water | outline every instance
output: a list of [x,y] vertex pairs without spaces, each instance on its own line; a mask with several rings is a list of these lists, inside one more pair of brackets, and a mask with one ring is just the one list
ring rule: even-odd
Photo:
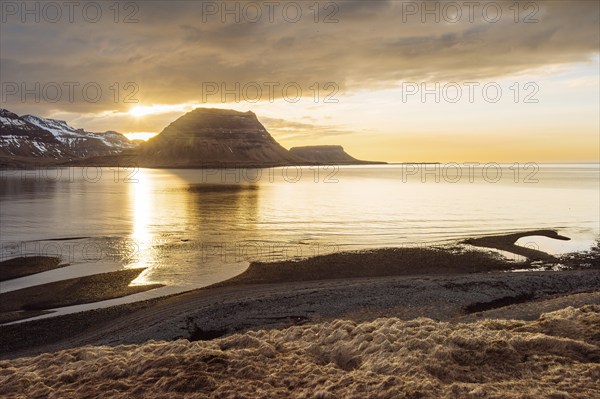
[[399,165],[304,168],[280,168],[257,170],[194,170],[82,168],[2,172],[0,194],[0,236],[3,259],[26,254],[59,255],[69,267],[1,283],[2,292],[66,278],[128,268],[147,268],[132,284],[162,283],[168,287],[105,303],[114,303],[157,296],[212,284],[242,272],[252,260],[274,260],[317,255],[334,251],[449,242],[471,236],[532,229],[556,229],[573,240],[567,242],[529,236],[518,243],[557,253],[589,249],[599,237],[600,171],[598,164],[574,164],[570,165],[541,165],[538,170],[532,167],[504,165],[490,169],[461,167],[462,176],[458,180],[456,167]]

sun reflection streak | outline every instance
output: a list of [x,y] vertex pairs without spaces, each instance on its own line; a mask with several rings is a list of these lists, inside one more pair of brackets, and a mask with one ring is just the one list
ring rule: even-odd
[[141,169],[136,172],[136,178],[137,182],[130,184],[130,189],[132,220],[132,230],[130,238],[136,251],[133,261],[126,268],[147,268],[135,279],[129,285],[144,285],[152,283],[148,275],[155,263],[155,259],[152,246],[154,235],[150,227],[153,211],[153,195],[152,197],[153,185],[152,180],[147,171]]

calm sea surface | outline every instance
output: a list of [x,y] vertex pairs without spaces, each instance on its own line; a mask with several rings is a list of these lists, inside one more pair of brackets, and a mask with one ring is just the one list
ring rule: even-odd
[[105,303],[110,304],[162,295],[210,284],[233,276],[244,270],[251,260],[271,260],[310,256],[341,250],[445,243],[471,236],[531,229],[556,229],[573,240],[566,242],[530,237],[519,243],[555,253],[590,249],[600,235],[600,169],[598,164],[548,165],[490,165],[486,168],[462,165],[399,165],[344,167],[202,170],[88,168],[44,169],[25,171],[2,171],[0,178],[0,235],[2,260],[26,254],[60,255],[68,267],[0,284],[2,292],[66,278],[128,268],[147,268],[133,284],[162,283],[168,287]]

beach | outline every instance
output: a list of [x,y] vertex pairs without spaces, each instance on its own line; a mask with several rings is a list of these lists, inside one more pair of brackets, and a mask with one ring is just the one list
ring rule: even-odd
[[[580,304],[596,303],[600,286],[600,264],[596,253],[572,255],[560,260],[571,266],[566,270],[552,271],[551,265],[544,271],[530,260],[516,262],[507,260],[494,253],[458,245],[441,248],[395,248],[332,254],[306,259],[267,263],[255,262],[243,273],[233,278],[208,287],[170,296],[40,320],[0,326],[1,357],[5,358],[29,355],[86,345],[100,345],[139,344],[149,340],[197,339],[212,338],[259,328],[279,328],[346,317],[356,321],[367,321],[379,317],[399,317],[405,319],[425,317],[446,321],[460,320],[492,312],[497,317],[533,320],[545,311],[553,311],[570,302],[560,298],[578,298]],[[2,314],[4,318],[13,317],[18,303],[29,302],[26,311],[37,311],[52,308],[54,304],[84,303],[154,288],[150,286],[126,286],[141,271],[133,269],[53,283],[48,286],[61,284],[71,288],[53,292],[46,287],[39,286],[0,295],[8,299],[3,306],[14,312]],[[487,236],[486,241],[495,243],[513,241],[527,233]],[[104,289],[90,290],[81,288],[102,280],[107,284]],[[39,294],[46,291],[46,298],[32,299],[32,291]],[[64,325],[69,325],[70,335],[64,338]],[[545,232],[549,236],[555,236],[555,232]],[[528,311],[520,311],[527,304]]]
[[[291,389],[296,397],[338,398],[369,388],[369,397],[393,398],[397,388],[407,397],[475,397],[482,390],[494,392],[497,397],[510,397],[513,388],[533,396],[590,398],[598,387],[590,382],[600,376],[597,326],[600,319],[600,267],[596,252],[559,259],[546,254],[543,259],[576,262],[560,270],[539,270],[538,253],[528,253],[533,258],[519,262],[502,260],[497,254],[458,245],[444,248],[388,249],[333,254],[300,260],[253,264],[242,274],[212,286],[175,295],[84,312],[0,326],[0,393],[7,397],[43,394],[65,397],[85,397],[106,386],[111,397],[127,397],[134,385],[137,393],[149,398],[192,387],[196,397],[242,397],[259,388],[262,397],[281,397],[282,389]],[[100,358],[118,363],[123,359],[139,358],[142,368],[127,364],[89,374],[89,368]],[[51,376],[40,365],[64,364],[65,358],[77,365],[60,374]],[[501,243],[504,248],[523,234],[488,237],[484,242]],[[264,380],[256,387],[264,362],[280,380]],[[573,376],[562,389],[552,382],[563,372]],[[14,379],[26,372],[38,381],[25,386]],[[114,373],[124,377],[114,384],[102,379]],[[184,365],[192,363],[201,374],[186,373]],[[86,383],[77,383],[78,372],[90,375]],[[312,380],[317,378],[322,395],[317,395]],[[541,378],[542,369],[549,367],[552,375]],[[563,369],[551,368],[552,364],[562,364]],[[293,377],[293,369],[305,377]],[[531,376],[523,373],[532,367]]]

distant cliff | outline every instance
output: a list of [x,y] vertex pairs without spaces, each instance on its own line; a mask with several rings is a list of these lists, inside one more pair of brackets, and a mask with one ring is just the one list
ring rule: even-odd
[[346,153],[343,147],[339,145],[322,145],[318,146],[312,146],[294,147],[290,149],[290,153],[309,162],[323,164],[379,164],[384,162],[363,161],[355,158]]

